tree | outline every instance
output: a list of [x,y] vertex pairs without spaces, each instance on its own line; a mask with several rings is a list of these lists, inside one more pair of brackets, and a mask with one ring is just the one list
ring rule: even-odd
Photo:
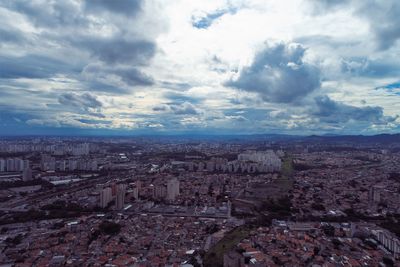
[[99,226],[99,230],[103,233],[109,235],[115,235],[119,233],[121,228],[121,226],[117,223],[116,223],[109,221],[103,221]]

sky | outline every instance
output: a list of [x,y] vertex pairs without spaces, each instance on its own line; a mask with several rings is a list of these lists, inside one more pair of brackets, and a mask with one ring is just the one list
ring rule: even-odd
[[232,134],[371,134],[400,133],[400,1],[396,0],[199,0],[121,0],[117,1],[105,0],[1,0],[0,5],[0,135],[63,134]]

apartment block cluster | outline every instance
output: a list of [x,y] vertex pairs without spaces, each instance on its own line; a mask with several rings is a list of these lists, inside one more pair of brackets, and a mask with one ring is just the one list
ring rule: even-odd
[[99,146],[95,144],[83,143],[52,144],[38,143],[12,143],[7,142],[5,143],[0,143],[0,152],[13,153],[22,153],[27,152],[25,153],[35,152],[48,153],[56,155],[72,155],[77,156],[88,155],[92,152],[95,152],[99,150]]
[[157,184],[153,187],[153,198],[159,200],[161,200],[174,201],[179,194],[180,190],[179,189],[180,184],[178,178],[174,178],[169,180],[165,183]]
[[242,153],[238,155],[236,160],[230,161],[226,158],[214,157],[207,161],[193,162],[183,162],[175,161],[171,164],[173,168],[185,168],[191,171],[206,171],[211,172],[234,173],[264,173],[275,172],[280,171],[282,162],[280,156],[283,156],[279,151],[275,153],[274,151],[271,150],[263,152],[250,152]]
[[0,172],[21,172],[22,174],[22,180],[24,181],[28,181],[32,180],[32,171],[30,167],[30,163],[29,160],[18,158],[9,158],[5,159],[0,159]]
[[114,184],[110,187],[106,187],[100,190],[99,201],[99,206],[102,208],[106,208],[114,199],[115,203],[115,208],[116,210],[120,210],[124,208],[126,192],[126,185],[124,184]]
[[63,171],[61,172],[68,171],[97,171],[98,169],[98,165],[97,160],[93,159],[86,159],[76,158],[64,160],[65,159],[59,160],[58,160],[54,157],[49,155],[43,154],[41,160],[41,164],[40,164],[42,172],[43,171]]
[[26,160],[18,158],[8,158],[6,159],[0,159],[0,172],[21,172],[30,167],[30,163],[29,160]]

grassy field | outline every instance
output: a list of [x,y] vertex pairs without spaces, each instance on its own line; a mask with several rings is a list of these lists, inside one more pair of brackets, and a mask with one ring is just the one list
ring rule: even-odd
[[218,267],[223,266],[223,255],[227,252],[234,248],[238,243],[249,235],[251,228],[245,225],[236,228],[231,231],[224,236],[218,243],[207,252],[204,258],[204,267]]

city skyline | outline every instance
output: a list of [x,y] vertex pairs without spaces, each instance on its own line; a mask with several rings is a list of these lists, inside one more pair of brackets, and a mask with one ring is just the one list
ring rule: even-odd
[[251,134],[287,134],[291,135],[358,134],[368,135],[400,132],[400,79],[400,64],[397,59],[400,53],[399,32],[400,4],[396,1],[357,1],[353,0],[317,1],[306,0],[284,1],[245,0],[175,1],[140,0],[136,1],[9,1],[0,2],[0,135],[149,135],[198,134],[202,135]]

